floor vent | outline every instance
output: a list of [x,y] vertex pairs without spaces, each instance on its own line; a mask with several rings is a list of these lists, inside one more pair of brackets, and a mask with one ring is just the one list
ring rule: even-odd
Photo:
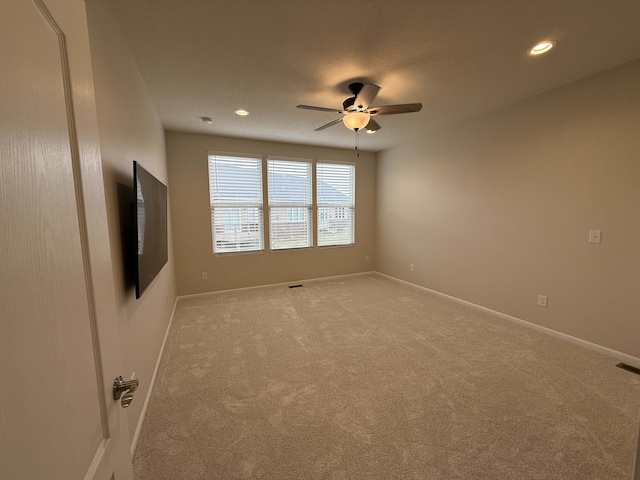
[[640,368],[635,367],[627,364],[625,363],[618,363],[616,366],[623,369],[636,374],[639,375],[640,375]]
[[298,284],[296,285],[292,285],[287,288],[296,288],[303,287],[303,285],[302,284]]

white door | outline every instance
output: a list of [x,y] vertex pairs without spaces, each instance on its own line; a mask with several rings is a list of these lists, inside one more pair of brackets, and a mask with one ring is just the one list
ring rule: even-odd
[[111,386],[119,372],[119,349],[107,227],[85,9],[83,0],[2,0],[0,8],[0,411],[0,478],[8,480],[120,480],[133,479],[124,411],[112,397]]

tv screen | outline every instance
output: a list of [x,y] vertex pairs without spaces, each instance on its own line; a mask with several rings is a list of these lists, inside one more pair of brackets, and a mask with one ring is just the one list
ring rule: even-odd
[[167,224],[167,187],[141,166],[138,162],[134,161],[134,178],[135,210],[135,228],[137,255],[135,281],[136,293],[136,299],[140,297],[156,277],[168,259]]

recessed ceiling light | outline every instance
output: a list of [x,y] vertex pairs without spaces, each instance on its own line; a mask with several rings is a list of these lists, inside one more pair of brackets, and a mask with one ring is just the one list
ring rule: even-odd
[[201,117],[203,123],[209,125],[213,124],[213,120],[209,117]]
[[235,111],[236,114],[240,116],[245,116],[249,115],[249,112],[245,110],[241,109],[239,109]]
[[529,50],[529,55],[539,55],[547,52],[553,48],[556,44],[556,42],[552,41],[544,41],[539,43]]
[[366,133],[369,134],[375,134],[376,132],[376,130],[367,130]]

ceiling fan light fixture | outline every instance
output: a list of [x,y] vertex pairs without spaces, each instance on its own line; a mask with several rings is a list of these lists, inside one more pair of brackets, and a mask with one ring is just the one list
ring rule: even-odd
[[249,112],[245,110],[241,109],[237,109],[239,110],[235,110],[235,113],[240,116],[245,116],[249,115]]
[[343,122],[346,127],[352,130],[357,131],[365,127],[369,123],[370,119],[370,114],[363,112],[353,112],[346,114],[343,118]]

